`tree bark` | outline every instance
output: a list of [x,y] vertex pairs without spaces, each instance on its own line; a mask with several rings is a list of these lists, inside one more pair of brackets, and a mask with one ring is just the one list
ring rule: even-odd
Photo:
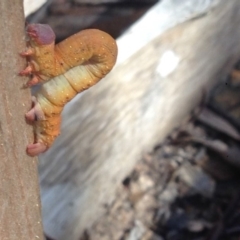
[[1,54],[0,65],[0,156],[0,174],[1,178],[0,183],[0,238],[4,240],[24,240],[43,239],[41,215],[41,210],[37,169],[37,159],[28,157],[26,153],[26,145],[33,140],[32,126],[27,126],[24,115],[31,107],[31,97],[29,89],[23,89],[23,85],[27,80],[27,78],[19,77],[18,72],[26,66],[26,61],[20,57],[19,53],[26,49],[24,29],[24,20],[22,0],[2,0],[0,3],[0,50]]

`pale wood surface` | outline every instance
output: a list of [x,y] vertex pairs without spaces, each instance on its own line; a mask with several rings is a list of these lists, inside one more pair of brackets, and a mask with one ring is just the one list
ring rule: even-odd
[[0,50],[1,54],[0,59],[0,177],[0,240],[39,240],[43,239],[41,216],[41,211],[37,166],[37,159],[26,156],[26,145],[33,140],[33,131],[32,127],[26,124],[24,114],[31,108],[31,97],[29,89],[22,89],[23,84],[27,81],[27,78],[19,77],[17,73],[26,66],[26,60],[20,57],[19,53],[26,49],[24,26],[24,20],[22,0],[2,0],[0,3]]
[[50,0],[25,0],[23,1],[24,3],[24,14],[26,17],[38,10],[43,5],[48,1]]
[[211,11],[221,0],[183,0],[179,1],[169,0],[162,0],[148,11],[143,18],[140,19],[127,30],[118,40],[118,45],[120,50],[118,57],[118,63],[121,63],[131,56],[143,47],[148,43],[163,33],[168,29],[188,20],[199,17]]
[[[142,19],[119,40],[119,44],[120,58],[116,67],[104,80],[81,96],[73,100],[65,109],[63,115],[62,134],[51,149],[45,154],[41,156],[40,167],[44,224],[45,230],[48,235],[58,240],[72,239],[77,240],[84,229],[91,226],[95,219],[104,212],[104,207],[114,199],[114,192],[116,188],[132,169],[142,153],[151,150],[154,145],[160,142],[170,133],[172,129],[180,124],[203,97],[209,87],[217,81],[218,77],[228,73],[240,54],[240,28],[238,27],[240,19],[240,4],[238,0],[226,1],[183,1],[173,9],[175,1],[165,0],[150,11],[154,20],[151,25],[149,14],[144,17],[148,24]],[[194,2],[195,14],[187,8]],[[156,23],[158,28],[157,33],[151,31],[150,26],[156,27]],[[121,53],[127,49],[131,51],[130,55]],[[147,39],[138,46],[141,37]],[[134,38],[137,46],[133,52]],[[136,31],[136,35],[131,34],[132,30]],[[184,14],[180,14],[180,5]],[[167,2],[171,7],[167,9]],[[146,26],[150,27],[145,32]]]

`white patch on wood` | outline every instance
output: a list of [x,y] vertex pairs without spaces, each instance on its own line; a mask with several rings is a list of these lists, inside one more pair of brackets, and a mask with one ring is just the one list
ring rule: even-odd
[[193,18],[196,18],[210,11],[222,0],[180,0],[182,1],[174,0],[162,0],[154,5],[146,14],[132,25],[123,35],[118,38],[117,42],[119,51],[117,61],[118,64],[123,62],[139,50],[146,45],[152,40],[163,33],[167,30],[181,23]]
[[26,18],[28,16],[37,10],[44,4],[48,1],[46,0],[37,0],[39,1],[31,0],[24,0],[24,14]]
[[179,64],[180,60],[180,57],[175,54],[172,50],[166,50],[168,51],[164,52],[161,58],[156,70],[161,76],[162,77],[166,77],[176,69]]

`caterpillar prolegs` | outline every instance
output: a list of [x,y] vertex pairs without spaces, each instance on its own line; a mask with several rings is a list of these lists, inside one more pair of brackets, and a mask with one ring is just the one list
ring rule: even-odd
[[27,153],[32,156],[37,155],[45,151],[51,146],[55,139],[60,134],[61,113],[66,103],[79,93],[94,85],[108,73],[113,67],[116,61],[117,55],[117,46],[115,41],[111,36],[104,32],[96,29],[83,30],[76,34],[55,45],[55,35],[53,31],[48,25],[42,24],[31,24],[27,26],[27,34],[29,38],[28,45],[28,49],[20,55],[26,56],[28,60],[28,64],[27,68],[20,72],[20,75],[31,75],[32,79],[25,85],[30,86],[40,83],[42,84],[40,89],[33,98],[33,108],[25,115],[28,120],[33,122],[35,135],[34,143],[27,146]]

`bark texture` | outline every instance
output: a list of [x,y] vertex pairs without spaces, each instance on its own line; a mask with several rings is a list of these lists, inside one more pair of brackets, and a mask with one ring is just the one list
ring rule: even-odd
[[24,114],[28,111],[31,106],[31,100],[30,90],[22,88],[27,79],[18,76],[18,72],[26,66],[26,61],[20,57],[19,53],[26,48],[25,40],[23,6],[22,0],[2,0],[0,3],[0,50],[1,54],[0,59],[0,151],[0,174],[1,178],[0,185],[0,238],[4,240],[24,240],[43,239],[40,198],[37,169],[37,159],[26,156],[26,145],[33,140],[32,127],[26,124]]

